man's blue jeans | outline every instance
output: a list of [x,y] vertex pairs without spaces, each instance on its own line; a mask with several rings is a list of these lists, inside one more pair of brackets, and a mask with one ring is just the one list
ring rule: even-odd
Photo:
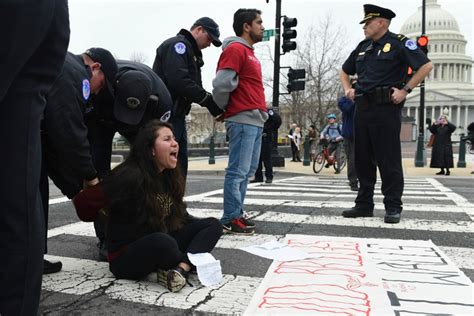
[[226,122],[225,124],[228,137],[229,137],[229,156],[228,165],[226,172],[224,186],[224,213],[221,222],[226,225],[235,218],[242,218],[243,209],[243,205],[247,189],[248,179],[253,176],[257,168],[259,160],[261,146],[262,132],[263,128],[251,125],[233,122]]

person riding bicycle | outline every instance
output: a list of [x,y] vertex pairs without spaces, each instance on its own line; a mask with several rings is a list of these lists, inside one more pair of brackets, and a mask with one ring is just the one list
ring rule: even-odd
[[[341,144],[343,137],[341,134],[342,129],[342,125],[336,122],[336,115],[332,113],[327,115],[328,123],[322,131],[320,135],[320,139],[326,139],[329,143],[328,148],[329,154],[333,159],[332,155],[335,150],[336,160],[337,162],[340,158]],[[329,169],[329,162],[324,166]],[[340,172],[340,170],[336,170],[336,174]]]

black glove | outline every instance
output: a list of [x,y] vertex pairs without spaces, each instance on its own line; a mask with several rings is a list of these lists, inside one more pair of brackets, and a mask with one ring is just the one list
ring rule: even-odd
[[209,93],[207,93],[205,97],[199,104],[204,107],[206,107],[211,114],[212,116],[216,117],[225,112],[220,108],[218,106],[214,101],[211,94]]

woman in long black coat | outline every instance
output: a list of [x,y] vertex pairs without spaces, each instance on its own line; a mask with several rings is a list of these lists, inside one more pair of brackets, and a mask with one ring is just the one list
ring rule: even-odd
[[453,152],[452,148],[451,135],[456,128],[453,124],[448,122],[447,118],[445,116],[441,116],[436,122],[435,124],[431,125],[429,129],[431,133],[435,135],[433,144],[432,149],[432,155],[430,164],[430,168],[441,168],[441,172],[435,173],[438,175],[450,175],[450,171],[449,168],[454,168],[453,157]]

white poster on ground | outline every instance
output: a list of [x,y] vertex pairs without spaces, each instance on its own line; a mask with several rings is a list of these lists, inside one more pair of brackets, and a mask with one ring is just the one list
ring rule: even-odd
[[295,235],[286,235],[286,244],[314,255],[314,258],[287,262],[274,261],[244,314],[249,315],[324,314],[346,315],[391,315],[440,314],[474,315],[473,283],[459,270],[439,248],[430,241],[397,240]]

